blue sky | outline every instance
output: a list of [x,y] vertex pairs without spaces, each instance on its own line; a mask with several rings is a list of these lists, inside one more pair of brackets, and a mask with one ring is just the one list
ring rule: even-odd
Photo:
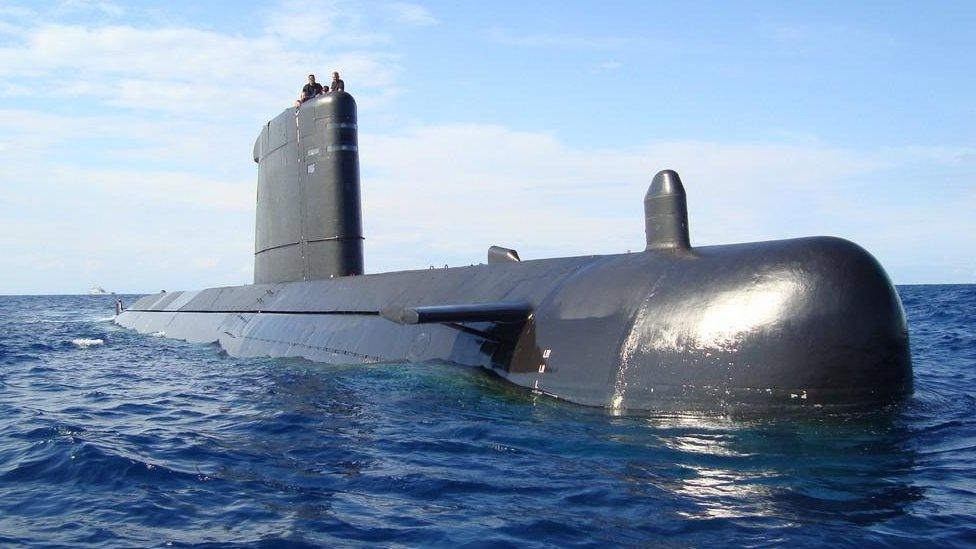
[[688,190],[693,246],[825,234],[851,239],[874,253],[897,283],[976,282],[976,55],[976,3],[953,3],[429,2],[100,2],[0,3],[0,273],[0,293],[78,293],[97,283],[114,291],[138,292],[249,283],[252,273],[255,166],[248,156],[261,124],[292,102],[306,74],[340,70],[359,103],[368,272],[480,262],[491,243],[517,247],[523,258],[619,252],[643,247],[641,199],[654,171],[677,168]]

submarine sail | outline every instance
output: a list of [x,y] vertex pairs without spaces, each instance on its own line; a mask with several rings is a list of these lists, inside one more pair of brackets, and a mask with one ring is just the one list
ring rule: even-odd
[[253,157],[258,166],[254,280],[256,284],[322,279],[363,274],[364,270],[358,143],[357,108],[353,95],[337,90],[307,102],[299,110],[287,109],[265,125],[255,143]]

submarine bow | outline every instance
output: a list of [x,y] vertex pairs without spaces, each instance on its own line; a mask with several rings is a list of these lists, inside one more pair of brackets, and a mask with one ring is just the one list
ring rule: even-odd
[[685,190],[678,173],[667,169],[655,175],[644,198],[646,245],[642,252],[522,261],[517,251],[492,245],[485,265],[364,274],[356,106],[348,92],[332,92],[285,111],[263,127],[254,148],[258,177],[254,285],[146,295],[116,317],[116,323],[139,331],[197,342],[216,342],[233,356],[301,357],[326,363],[348,363],[445,361],[484,368],[522,387],[581,404],[631,410],[713,409],[746,406],[861,406],[888,403],[912,392],[912,372],[906,321],[899,297],[881,265],[866,250],[842,238],[820,237],[702,247],[691,247]]

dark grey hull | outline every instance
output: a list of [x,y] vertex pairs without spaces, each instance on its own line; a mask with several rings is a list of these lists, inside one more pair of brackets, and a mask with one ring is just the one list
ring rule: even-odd
[[[912,392],[912,372],[905,318],[897,293],[878,262],[859,246],[838,238],[818,237],[779,241],[694,248],[652,249],[637,253],[494,263],[469,267],[410,271],[147,295],[117,317],[118,325],[193,342],[216,342],[232,356],[302,357],[324,363],[344,363],[445,361],[484,368],[526,388],[580,404],[630,410],[706,409],[757,405],[858,406],[892,402]],[[382,311],[430,306],[467,306],[482,304],[523,304],[532,311],[526,320],[467,322],[400,323]]]

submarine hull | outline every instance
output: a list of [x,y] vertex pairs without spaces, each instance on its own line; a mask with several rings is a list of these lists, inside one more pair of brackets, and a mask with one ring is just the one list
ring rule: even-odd
[[[444,361],[483,368],[533,391],[581,404],[631,410],[683,410],[776,405],[815,406],[868,406],[900,399],[912,392],[912,370],[905,317],[898,295],[881,266],[868,252],[848,241],[829,236],[765,242],[692,248],[652,249],[635,253],[492,263],[467,267],[409,271],[165,293],[143,297],[116,318],[116,323],[135,330],[195,342],[216,342],[232,356],[302,357],[324,363],[351,363]],[[512,303],[532,312],[520,320],[484,321],[463,311],[492,303],[497,311]],[[458,311],[456,320],[424,322],[424,307]],[[396,318],[384,312],[392,308],[402,311]]]

